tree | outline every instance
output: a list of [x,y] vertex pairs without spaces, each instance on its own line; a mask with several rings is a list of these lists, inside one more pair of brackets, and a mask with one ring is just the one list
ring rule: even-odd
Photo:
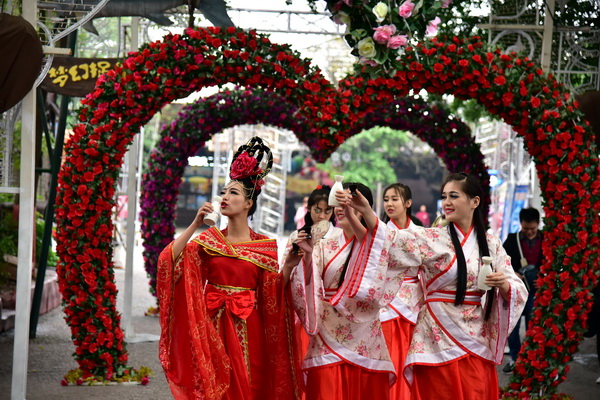
[[359,181],[373,189],[379,181],[385,186],[403,179],[417,179],[421,178],[433,185],[437,191],[444,169],[437,156],[429,146],[406,132],[394,130],[388,127],[374,127],[346,140],[321,168],[331,174],[338,174],[343,175],[345,181]]

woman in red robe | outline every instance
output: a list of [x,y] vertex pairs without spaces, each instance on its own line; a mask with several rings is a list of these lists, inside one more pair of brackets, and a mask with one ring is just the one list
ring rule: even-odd
[[[221,213],[228,217],[228,227],[221,231],[214,226],[188,242],[195,232],[204,222],[204,217],[214,209],[210,203],[205,203],[190,226],[160,254],[157,286],[161,324],[160,359],[172,392],[176,399],[233,399],[237,400],[276,399],[287,400],[299,397],[296,381],[291,342],[290,308],[285,303],[283,276],[278,273],[277,248],[276,241],[252,231],[248,225],[248,218],[256,210],[256,199],[272,162],[271,152],[256,136],[236,153],[230,172],[231,181],[222,190]],[[264,155],[268,155],[267,166],[263,169],[258,166]]]

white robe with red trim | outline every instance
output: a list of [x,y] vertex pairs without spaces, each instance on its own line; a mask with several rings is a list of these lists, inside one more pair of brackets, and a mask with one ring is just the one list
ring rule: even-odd
[[[407,274],[404,279],[395,297],[385,308],[381,309],[380,316],[380,321],[383,322],[393,320],[401,317],[405,319],[413,325],[416,324],[419,310],[423,303],[423,292],[421,283],[417,274],[411,276]],[[404,228],[398,227],[392,220],[388,221],[387,226],[388,230],[398,230],[407,229],[414,230],[423,228],[415,224],[408,217],[408,225]]]
[[404,373],[407,379],[412,382],[412,364],[441,365],[470,354],[497,364],[501,363],[507,338],[521,314],[527,298],[527,291],[522,281],[513,271],[510,260],[499,239],[491,235],[486,236],[494,270],[504,272],[510,285],[508,300],[504,300],[497,290],[490,320],[484,321],[485,294],[476,287],[481,264],[475,230],[464,234],[456,229],[466,258],[467,272],[467,294],[464,305],[454,306],[457,276],[457,268],[454,249],[448,228],[430,228],[415,230],[390,230],[379,224],[374,235],[368,235],[366,242],[371,243],[368,253],[364,252],[356,265],[376,263],[387,265],[387,278],[386,293],[397,291],[404,275],[419,274],[424,283],[426,303],[420,310],[405,365]]
[[[380,278],[371,281],[371,295],[353,298],[333,306],[332,301],[338,292],[339,281],[345,260],[350,256],[350,250],[353,240],[347,240],[341,229],[335,228],[330,237],[319,241],[314,246],[312,262],[313,266],[310,282],[305,284],[304,266],[302,261],[291,273],[291,290],[295,309],[307,332],[311,337],[307,353],[302,367],[306,369],[345,362],[373,371],[389,373],[391,382],[395,381],[394,366],[390,359],[382,332],[378,316],[380,308],[379,298],[384,288],[385,266],[373,265],[384,270],[374,271]],[[353,263],[360,252],[364,251],[362,243],[354,244],[344,285],[349,281]]]

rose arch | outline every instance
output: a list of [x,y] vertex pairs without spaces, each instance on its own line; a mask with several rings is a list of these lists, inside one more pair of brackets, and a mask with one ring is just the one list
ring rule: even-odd
[[[156,149],[152,151],[149,162],[142,180],[141,208],[140,213],[144,253],[144,265],[150,281],[150,291],[155,297],[157,263],[160,252],[174,239],[175,229],[174,222],[179,188],[188,157],[195,155],[210,137],[228,127],[243,124],[263,123],[291,130],[299,137],[304,137],[308,121],[295,115],[297,108],[274,93],[248,89],[243,91],[224,91],[185,107],[171,124],[163,128]],[[348,133],[348,137],[375,126],[388,126],[394,129],[408,131],[430,145],[442,160],[449,171],[463,171],[479,175],[487,188],[489,177],[479,146],[475,141],[468,126],[439,107],[429,105],[420,98],[401,98],[365,114]]]
[[452,94],[462,99],[475,98],[491,112],[500,116],[524,138],[527,149],[534,158],[544,198],[545,222],[548,240],[544,248],[546,261],[541,270],[533,319],[510,385],[516,394],[551,393],[565,378],[569,362],[581,339],[592,287],[596,282],[595,272],[598,268],[598,213],[600,209],[600,172],[592,132],[569,97],[569,93],[551,77],[544,76],[535,63],[495,51],[489,53],[477,39],[467,40],[431,41],[406,50],[402,63],[393,77],[380,77],[373,81],[359,74],[342,81],[337,92],[316,70],[286,47],[272,44],[265,37],[231,28],[226,31],[215,29],[188,29],[184,35],[168,35],[163,41],[145,45],[118,67],[101,77],[94,92],[85,99],[72,137],[66,146],[66,156],[59,175],[56,239],[60,262],[57,269],[67,322],[71,328],[78,364],[85,374],[106,377],[122,374],[128,361],[115,304],[116,288],[113,275],[111,242],[115,184],[125,151],[136,133],[164,104],[207,86],[231,82],[274,90],[300,109],[298,113],[310,121],[309,136],[301,139],[324,159],[348,137],[348,129],[377,105],[407,95],[410,90]]

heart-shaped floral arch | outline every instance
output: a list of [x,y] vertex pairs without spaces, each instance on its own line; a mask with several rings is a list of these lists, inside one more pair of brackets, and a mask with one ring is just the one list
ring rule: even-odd
[[105,377],[121,374],[127,361],[119,315],[116,310],[111,241],[112,235],[111,211],[114,205],[115,182],[126,150],[134,135],[164,104],[207,86],[230,82],[273,90],[286,98],[311,123],[309,136],[299,138],[325,158],[348,137],[347,130],[377,105],[422,89],[435,93],[448,93],[464,99],[475,98],[491,112],[500,116],[523,137],[528,150],[534,158],[543,195],[547,238],[543,251],[547,259],[541,269],[533,319],[511,381],[513,393],[522,392],[525,396],[552,392],[565,378],[570,361],[581,339],[598,264],[600,193],[599,166],[591,130],[569,98],[569,92],[552,77],[545,77],[535,63],[495,51],[487,52],[477,38],[468,40],[430,41],[407,49],[395,75],[370,81],[361,75],[343,80],[336,91],[316,70],[286,47],[273,44],[265,37],[231,28],[225,31],[211,29],[187,29],[184,35],[169,35],[161,42],[150,43],[99,79],[96,89],[84,101],[73,135],[65,147],[66,155],[59,176],[56,217],[57,250],[60,260],[57,269],[67,322],[71,328],[78,364],[85,374]]
[[[299,137],[303,137],[308,121],[296,115],[296,108],[274,93],[248,89],[243,91],[226,91],[198,101],[184,108],[170,125],[163,127],[157,146],[152,152],[141,185],[142,189],[140,210],[141,226],[144,250],[144,265],[150,281],[150,291],[155,297],[157,264],[160,252],[174,239],[175,229],[174,221],[179,188],[188,157],[195,155],[210,137],[226,128],[237,125],[262,123],[291,130]],[[479,145],[475,143],[469,126],[449,115],[443,108],[429,105],[420,98],[401,98],[382,106],[363,116],[346,135],[350,136],[375,126],[388,126],[394,129],[409,131],[431,146],[450,171],[465,171],[480,177],[485,187],[489,187],[489,177]],[[489,191],[488,197],[483,204],[489,204]]]

